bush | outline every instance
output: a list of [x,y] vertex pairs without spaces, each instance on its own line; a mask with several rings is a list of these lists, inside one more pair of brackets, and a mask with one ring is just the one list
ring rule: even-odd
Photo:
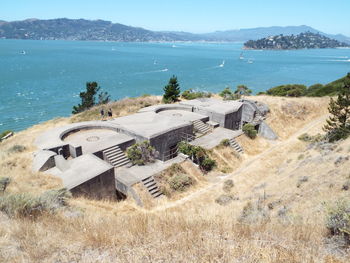
[[344,238],[344,240],[348,243],[346,244],[350,244],[350,201],[348,200],[342,200],[337,202],[334,206],[328,208],[328,212],[326,226],[332,236],[338,236]]
[[9,153],[18,153],[22,152],[26,150],[26,147],[22,145],[17,145],[17,144],[13,146],[7,150]]
[[195,146],[190,144],[186,142],[180,142],[178,146],[179,152],[180,152],[189,156],[193,162],[199,165],[199,166],[202,170],[207,172],[211,170],[216,166],[216,162],[210,158],[209,158],[208,154],[205,149],[199,146]]
[[208,92],[204,92],[198,91],[197,92],[191,89],[184,91],[181,96],[185,99],[190,100],[200,98],[209,98],[213,95],[212,94]]
[[307,88],[305,85],[295,84],[289,84],[285,85],[282,85],[274,87],[266,91],[267,96],[268,95],[277,96],[284,96],[297,97],[304,96],[306,92]]
[[223,190],[226,192],[230,192],[234,186],[234,183],[232,179],[229,179],[225,181],[223,185]]
[[245,124],[242,129],[245,135],[252,139],[256,138],[257,134],[257,131],[256,131],[254,126],[251,124]]
[[220,143],[221,146],[226,146],[224,147],[230,146],[230,142],[229,139],[223,139]]
[[178,175],[175,175],[169,178],[168,182],[172,190],[182,192],[184,191],[194,183],[192,177],[182,174]]
[[65,189],[61,189],[57,190],[51,190],[44,193],[40,196],[34,196],[24,193],[5,195],[0,197],[0,210],[6,214],[11,217],[29,217],[34,218],[46,212],[53,213],[58,209],[62,207],[67,205],[66,200],[71,197],[70,192]]
[[216,164],[215,160],[212,159],[208,157],[207,157],[201,162],[200,167],[205,171],[211,171],[216,165]]
[[237,94],[232,91],[230,87],[226,87],[224,90],[219,93],[219,97],[220,95],[223,99],[224,100],[236,100],[240,99],[241,95],[237,93]]
[[154,148],[155,147],[152,147],[148,141],[145,141],[141,143],[137,143],[133,145],[127,149],[127,157],[131,160],[133,164],[138,165],[146,165],[144,164],[155,162],[155,160],[158,154]]
[[0,193],[5,191],[7,187],[11,181],[12,180],[8,177],[0,177]]
[[320,134],[315,135],[313,136],[306,133],[303,134],[298,137],[299,140],[306,142],[319,142],[324,140],[325,138],[326,137]]

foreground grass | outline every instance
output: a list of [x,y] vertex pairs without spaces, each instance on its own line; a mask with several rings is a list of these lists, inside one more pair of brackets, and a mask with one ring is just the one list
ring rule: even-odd
[[[218,168],[201,182],[201,174],[195,174],[191,167],[184,167],[185,171],[196,179],[196,184],[170,201],[165,200],[156,207],[148,209],[137,207],[131,199],[119,203],[73,198],[68,201],[69,206],[54,213],[44,213],[35,219],[20,216],[13,213],[0,212],[0,262],[347,262],[350,252],[340,243],[331,239],[326,222],[328,205],[342,198],[348,199],[349,192],[342,189],[349,178],[350,164],[344,158],[350,154],[350,139],[339,143],[330,150],[313,147],[297,139],[297,133],[307,124],[326,113],[328,98],[302,98],[298,99],[261,96],[257,98],[271,105],[271,112],[267,121],[280,136],[280,141],[271,143],[259,138],[252,140],[241,136],[238,141],[246,149],[244,158],[233,156],[230,148],[216,148],[212,153],[218,161]],[[0,175],[10,178],[5,195],[28,193],[32,196],[42,196],[47,190],[60,188],[60,180],[42,173],[31,173],[32,152],[36,150],[33,144],[34,138],[47,129],[73,122],[99,118],[98,108],[71,118],[59,119],[35,126],[0,144]],[[156,97],[118,101],[112,111],[119,116],[137,111],[140,107],[148,105],[148,98],[154,103],[159,103]],[[219,178],[223,172],[233,172],[224,179],[233,179],[233,186],[228,194]],[[233,197],[227,205],[220,205],[214,201],[223,193]],[[316,135],[321,129],[321,122],[308,132]],[[13,147],[18,144],[25,148]],[[273,147],[281,142],[281,147]]]

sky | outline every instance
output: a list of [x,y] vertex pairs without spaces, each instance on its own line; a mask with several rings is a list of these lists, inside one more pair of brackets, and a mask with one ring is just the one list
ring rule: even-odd
[[350,36],[350,20],[349,16],[350,6],[350,0],[171,0],[48,0],[0,0],[0,20],[11,21],[32,18],[46,19],[59,18],[72,18],[101,19],[132,26],[142,27],[147,29],[161,31],[184,31],[196,33],[203,33],[221,30],[273,26],[307,25],[326,33],[335,34],[339,33]]

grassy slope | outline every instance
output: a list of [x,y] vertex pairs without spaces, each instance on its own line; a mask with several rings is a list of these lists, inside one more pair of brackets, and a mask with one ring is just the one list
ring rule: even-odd
[[[237,169],[223,178],[210,174],[206,183],[190,192],[181,199],[169,201],[165,200],[150,210],[137,207],[131,200],[119,203],[89,200],[78,198],[70,200],[72,211],[63,211],[55,215],[45,215],[34,221],[22,219],[11,219],[0,213],[0,262],[52,262],[56,261],[107,262],[214,262],[346,262],[348,254],[325,242],[327,233],[324,226],[325,204],[350,194],[341,190],[342,184],[349,179],[350,162],[335,164],[337,157],[350,155],[350,140],[340,142],[333,151],[328,152],[314,148],[308,150],[307,144],[296,139],[298,135],[307,131],[312,134],[320,132],[327,110],[328,98],[281,98],[260,96],[256,99],[269,103],[271,111],[268,121],[281,137],[278,141],[272,143],[260,138],[254,142],[244,137],[239,138],[239,142],[245,147],[247,154],[241,161],[240,165],[236,163],[230,168]],[[16,135],[0,145],[1,152],[0,159],[1,175],[10,176],[13,180],[8,190],[12,192],[29,191],[37,193],[60,185],[59,181],[41,173],[30,173],[31,152],[36,149],[32,146],[33,139],[44,129],[78,120],[66,118],[35,126]],[[223,193],[223,179],[232,178],[235,184],[231,194],[239,199],[225,206],[218,205],[214,200]],[[252,213],[255,223],[240,223],[239,219],[243,208],[249,202],[254,205],[258,203],[261,209]],[[21,153],[7,153],[14,144],[26,145],[27,150]],[[308,180],[297,187],[299,180],[303,176],[308,176]],[[98,112],[86,115],[81,119],[95,117]],[[261,211],[265,211],[266,218],[261,216]],[[224,157],[227,152],[219,150]]]

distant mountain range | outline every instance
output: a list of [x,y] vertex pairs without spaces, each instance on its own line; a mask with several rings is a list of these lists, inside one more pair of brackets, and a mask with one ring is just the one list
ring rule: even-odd
[[73,19],[60,18],[47,20],[31,19],[10,22],[0,21],[0,38],[9,39],[57,40],[82,40],[105,41],[138,42],[163,41],[209,41],[232,42],[244,42],[250,40],[255,40],[269,36],[282,34],[285,35],[297,34],[308,31],[314,33],[319,33],[333,39],[343,42],[350,43],[350,37],[339,34],[333,35],[326,34],[308,26],[267,27],[222,31],[204,34],[196,34],[184,32],[153,31],[137,27],[134,27],[102,20],[97,20]]

